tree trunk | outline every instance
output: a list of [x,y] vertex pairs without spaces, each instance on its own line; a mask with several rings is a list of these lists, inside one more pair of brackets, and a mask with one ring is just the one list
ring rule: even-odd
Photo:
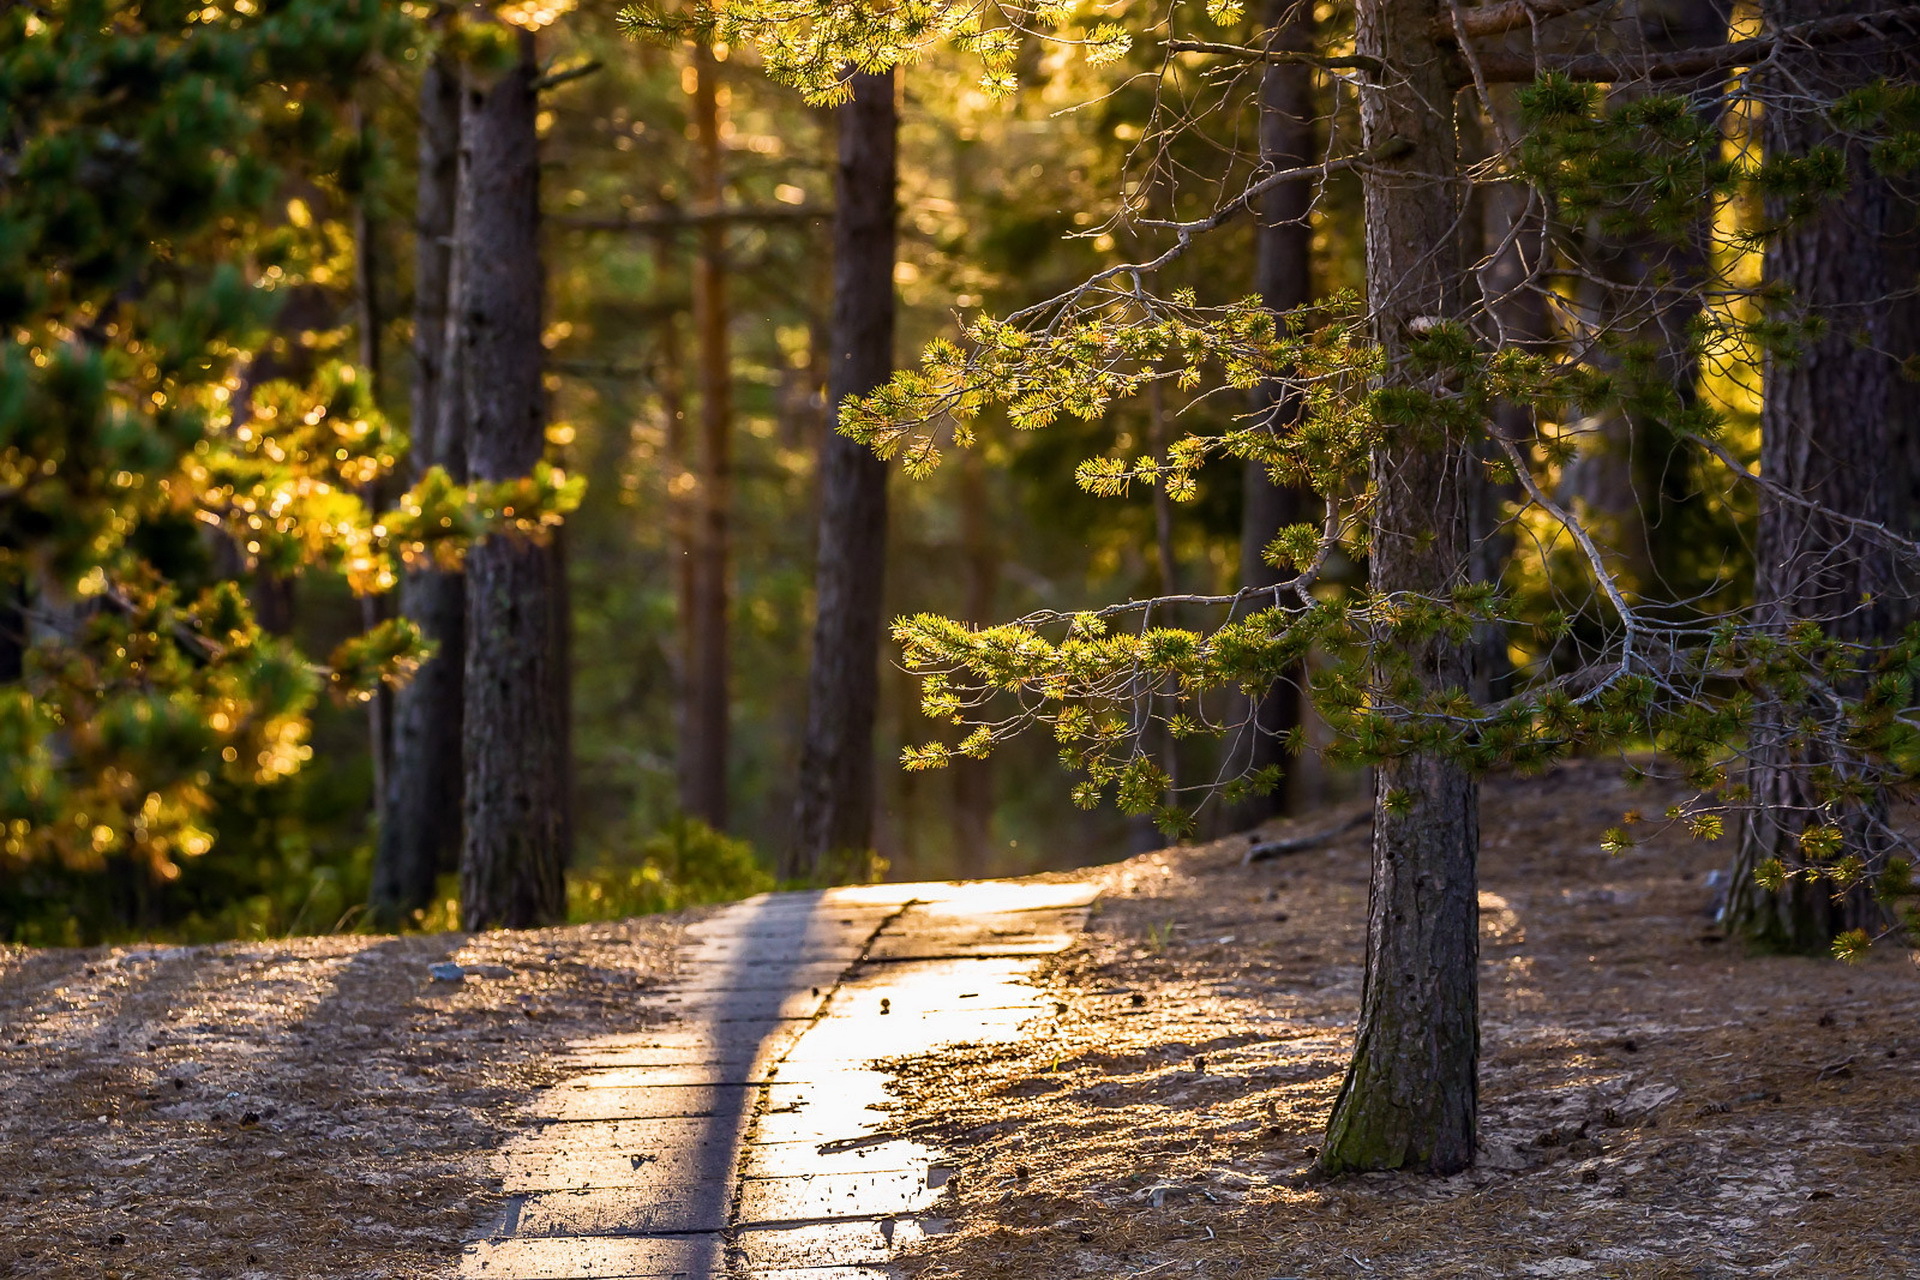
[[[864,855],[871,847],[874,798],[874,725],[877,712],[887,517],[887,467],[869,449],[830,428],[820,454],[820,513],[815,618],[806,732],[801,758],[792,847],[782,873],[789,877],[818,875],[840,854]],[[834,408],[885,383],[892,371],[896,205],[896,118],[894,73],[853,75],[851,100],[837,110],[839,130],[834,237],[834,291],[829,401]]]
[[[690,589],[679,765],[680,800],[683,811],[720,831],[728,825],[728,796],[730,640],[731,374],[725,289],[727,225],[716,218],[700,225],[693,294],[694,320],[699,351],[701,443]],[[717,86],[717,62],[706,46],[694,47],[693,121],[696,134],[697,197],[707,207],[718,208],[724,191]]]
[[[978,626],[990,623],[996,614],[1001,552],[995,535],[986,480],[986,465],[979,448],[965,450],[958,462],[960,468],[959,491],[963,555],[966,573],[966,620]],[[976,878],[991,875],[995,797],[993,756],[979,758],[961,757],[951,762],[955,872],[960,878]],[[909,701],[903,710],[910,714],[914,703]]]
[[[463,928],[536,926],[564,919],[564,717],[559,706],[555,614],[558,589],[552,546],[517,531],[503,529],[478,542],[468,554],[468,647],[465,677],[465,837],[461,869]],[[459,295],[471,472],[476,480],[495,481],[527,476],[544,454],[543,335],[543,276],[539,253],[539,165],[533,36],[525,33],[519,63],[487,88],[469,87],[462,129]]]
[[[1700,555],[1682,518],[1688,505],[1697,503],[1687,465],[1691,450],[1658,417],[1615,409],[1581,425],[1580,452],[1563,468],[1562,500],[1581,504],[1599,540],[1613,552],[1617,573],[1630,595],[1669,600],[1687,593],[1698,570],[1687,566]],[[1700,370],[1689,348],[1689,330],[1699,318],[1711,228],[1703,222],[1682,245],[1651,235],[1608,242],[1593,236],[1588,255],[1595,267],[1578,288],[1578,303],[1593,323],[1614,337],[1645,345],[1655,353],[1654,382],[1675,388],[1683,408],[1695,403]],[[1658,56],[1721,44],[1728,38],[1730,0],[1635,0],[1622,8],[1614,29],[1621,47]],[[1653,86],[1637,82],[1613,88],[1615,101],[1657,93],[1699,93],[1707,84],[1671,81]],[[1720,98],[1710,95],[1702,111],[1719,112]]]
[[25,588],[20,582],[0,576],[0,684],[15,684],[23,679],[28,642]]
[[[1846,192],[1779,234],[1766,252],[1765,279],[1791,289],[1793,310],[1826,318],[1832,326],[1790,363],[1771,358],[1764,371],[1761,462],[1762,477],[1835,513],[1896,526],[1903,520],[1897,424],[1913,391],[1900,383],[1897,314],[1889,296],[1913,282],[1891,278],[1889,258],[1896,219],[1893,189],[1869,167],[1864,149],[1835,132],[1815,105],[1857,86],[1880,70],[1868,49],[1782,50],[1763,78],[1783,96],[1768,99],[1762,133],[1769,156],[1799,155],[1821,145],[1845,149],[1850,170]],[[1799,700],[1763,695],[1749,741],[1747,779],[1751,792],[1732,888],[1728,923],[1734,931],[1766,949],[1821,953],[1846,929],[1877,927],[1884,919],[1871,883],[1890,851],[1886,794],[1870,784],[1859,797],[1837,797],[1817,776],[1860,786],[1864,762],[1847,744],[1837,711],[1814,694]],[[1825,515],[1763,495],[1755,555],[1756,622],[1782,638],[1800,622],[1813,622],[1838,641],[1871,644],[1896,635],[1911,593],[1887,547]],[[1862,859],[1869,878],[1844,891],[1816,875],[1848,855]],[[1821,858],[1803,851],[1799,838],[1810,828],[1831,826],[1843,834],[1837,854]],[[1787,0],[1769,14],[1780,25],[1836,12],[1820,0]],[[1770,893],[1754,881],[1754,869],[1772,858],[1792,874],[1780,890]],[[1861,681],[1840,680],[1838,694],[1857,697]]]
[[[382,257],[377,193],[370,189],[374,171],[373,154],[378,141],[365,109],[356,102],[351,113],[358,133],[359,174],[356,188],[351,191],[354,246],[354,292],[358,363],[375,406],[380,406],[384,387],[383,334],[385,319],[381,289]],[[373,807],[377,831],[383,822],[392,747],[393,690],[381,683],[367,703]],[[362,629],[370,631],[394,615],[394,600],[390,594],[368,594],[359,599]],[[391,494],[390,478],[381,476],[363,487],[361,496],[371,511],[383,511]]]
[[[662,313],[658,335],[660,350],[655,385],[660,401],[668,468],[666,495],[667,537],[672,570],[676,616],[680,621],[678,645],[672,650],[673,676],[679,688],[686,690],[693,611],[696,477],[691,452],[686,405],[686,385],[680,337],[680,310],[676,307]],[[662,235],[654,239],[653,250],[656,286],[664,295],[673,276],[673,237]]]
[[[432,902],[437,873],[457,867],[461,842],[463,683],[465,662],[466,594],[463,573],[423,569],[406,572],[400,587],[400,609],[438,646],[436,654],[394,695],[387,786],[370,896],[375,921],[392,928]],[[465,405],[458,374],[458,337],[449,333],[454,274],[461,101],[460,69],[449,53],[437,53],[424,72],[420,93],[411,439],[409,480],[416,483],[436,464],[461,483],[467,479]]]
[[[1261,196],[1257,233],[1256,286],[1264,305],[1278,316],[1313,301],[1311,183],[1282,183]],[[1263,168],[1278,171],[1311,163],[1315,150],[1313,70],[1304,64],[1273,63],[1266,66],[1261,80],[1259,140]],[[1244,466],[1239,578],[1242,587],[1271,587],[1287,576],[1263,560],[1263,553],[1281,528],[1309,518],[1311,496],[1273,481],[1264,464],[1252,460]],[[1304,671],[1296,670],[1256,699],[1246,698],[1235,718],[1247,724],[1245,746],[1240,750],[1246,770],[1289,769],[1285,737],[1301,723]],[[1311,7],[1296,0],[1270,0],[1267,16],[1272,32],[1269,47],[1291,51],[1311,51],[1315,32]],[[1255,389],[1252,408],[1258,422],[1276,433],[1287,429],[1298,414],[1298,398],[1282,383],[1273,382]],[[1236,827],[1248,827],[1291,810],[1287,779],[1267,794],[1252,796],[1236,807],[1231,819]],[[1268,596],[1251,602],[1249,609],[1269,608],[1273,601]]]
[[[1546,304],[1547,282],[1543,276],[1546,241],[1544,224],[1527,188],[1517,182],[1494,183],[1476,192],[1482,257],[1477,270],[1477,284],[1489,342],[1538,352],[1550,340],[1552,325]],[[1519,480],[1494,481],[1483,468],[1476,477],[1472,572],[1474,580],[1501,585],[1517,543],[1515,527],[1507,518],[1507,508],[1523,497]],[[1499,621],[1476,626],[1473,691],[1475,701],[1483,706],[1505,699],[1513,692],[1514,676],[1508,625]],[[1531,406],[1503,401],[1492,410],[1492,435],[1527,449],[1538,433]],[[1510,86],[1493,89],[1496,133],[1517,127],[1518,113]],[[1505,462],[1505,452],[1491,439],[1484,442],[1483,455],[1487,460]]]
[[[1168,677],[1160,681],[1146,700],[1147,718],[1140,730],[1139,750],[1158,761],[1168,777],[1162,802],[1169,806],[1178,805],[1182,773],[1179,742],[1168,727],[1167,719],[1179,710],[1178,678]],[[1174,534],[1174,503],[1165,485],[1154,485],[1150,496],[1154,520],[1155,570],[1159,593],[1169,597],[1180,593],[1179,571]],[[1156,463],[1166,464],[1169,436],[1163,384],[1157,380],[1149,383],[1146,392],[1146,444]],[[1166,847],[1168,840],[1152,813],[1135,815],[1128,820],[1128,848],[1135,854]],[[1158,607],[1153,616],[1154,625],[1172,628],[1182,624],[1180,607],[1169,604]]]
[[[1354,1055],[1331,1115],[1320,1164],[1328,1173],[1399,1168],[1449,1173],[1468,1167],[1474,1157],[1477,1105],[1477,785],[1461,765],[1431,754],[1412,753],[1383,761],[1377,771],[1366,971]],[[1456,141],[1447,61],[1432,34],[1448,10],[1435,0],[1362,0],[1357,13],[1357,51],[1382,60],[1387,74],[1360,92],[1364,145],[1374,150],[1399,139],[1398,157],[1363,171],[1369,303],[1389,385],[1417,385],[1406,364],[1416,322],[1460,316]],[[1475,452],[1470,441],[1402,427],[1373,457],[1370,572],[1374,595],[1442,596],[1467,579]],[[1465,689],[1471,676],[1470,644],[1397,635],[1389,624],[1376,624],[1376,680],[1388,679],[1399,661],[1424,691]]]

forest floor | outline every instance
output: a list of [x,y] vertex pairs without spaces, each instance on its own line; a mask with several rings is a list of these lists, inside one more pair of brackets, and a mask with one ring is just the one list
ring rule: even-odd
[[[952,1233],[926,1239],[906,1266],[913,1280],[1386,1277],[1877,1277],[1920,1274],[1920,971],[1913,953],[1883,945],[1865,963],[1739,955],[1711,925],[1707,872],[1725,865],[1726,847],[1667,834],[1617,857],[1598,850],[1599,834],[1631,807],[1657,818],[1675,797],[1621,782],[1618,767],[1586,761],[1538,778],[1487,782],[1482,807],[1483,1143],[1479,1168],[1449,1179],[1376,1175],[1317,1185],[1306,1176],[1345,1064],[1361,986],[1369,835],[1363,820],[1314,850],[1243,867],[1244,837],[1152,854],[1089,872],[1104,888],[1082,946],[1054,964],[1055,1020],[1022,1043],[901,1060],[896,1118],[959,1164]],[[1324,812],[1280,830],[1284,835],[1340,825]]]
[[[0,1276],[250,1280],[306,1276],[413,1277],[452,1272],[461,1245],[498,1202],[489,1184],[489,1154],[517,1124],[517,1108],[561,1074],[550,1053],[566,1040],[642,1026],[632,995],[669,974],[688,914],[614,924],[471,936],[327,937],[195,947],[119,947],[70,950],[0,948]],[[462,981],[434,980],[430,964],[459,963]]]
[[[1280,833],[1340,830],[1322,846],[1247,866],[1241,837],[1043,879],[1092,881],[1103,891],[1085,938],[1046,971],[1054,1009],[1019,1041],[897,1060],[895,1122],[962,1169],[936,1212],[954,1221],[903,1260],[909,1280],[1419,1277],[1874,1277],[1920,1273],[1920,970],[1912,953],[1883,946],[1861,964],[1737,955],[1705,913],[1726,848],[1664,834],[1616,857],[1598,850],[1598,833],[1631,807],[1657,816],[1670,798],[1618,782],[1617,768],[1582,762],[1537,779],[1489,781],[1482,806],[1483,1152],[1477,1169],[1451,1179],[1375,1176],[1315,1185],[1305,1175],[1343,1069],[1360,990],[1368,834],[1359,810],[1309,815]],[[691,913],[617,924],[476,936],[302,939],[193,948],[0,949],[0,1277],[420,1277],[453,1273],[459,1248],[500,1201],[488,1159],[563,1066],[550,1055],[564,1042],[640,1029],[648,1016],[634,995],[670,978]],[[461,963],[465,982],[434,981],[429,964]]]

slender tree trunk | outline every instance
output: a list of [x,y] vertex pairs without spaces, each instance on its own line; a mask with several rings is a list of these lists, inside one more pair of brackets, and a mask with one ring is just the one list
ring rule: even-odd
[[[1543,219],[1531,205],[1530,190],[1519,182],[1496,183],[1477,191],[1482,257],[1476,278],[1492,344],[1538,351],[1549,340],[1551,327],[1545,299],[1547,284],[1542,277],[1545,240]],[[1523,495],[1519,480],[1493,481],[1482,468],[1476,487],[1473,536],[1473,579],[1500,585],[1516,547],[1516,534],[1506,509]],[[1509,697],[1515,683],[1508,625],[1495,621],[1476,627],[1473,693],[1476,702],[1486,705]],[[1531,407],[1524,404],[1502,402],[1493,409],[1492,435],[1527,448],[1537,433]],[[1511,89],[1496,87],[1493,110],[1510,128],[1518,123]],[[1505,452],[1491,439],[1482,448],[1486,460],[1505,462]]]
[[[461,842],[462,772],[466,605],[465,575],[436,568],[407,571],[400,586],[400,608],[437,646],[437,652],[393,698],[391,745],[382,820],[373,873],[370,904],[376,921],[392,928],[432,902],[437,873],[457,867]],[[423,74],[420,96],[410,461],[409,480],[416,483],[434,466],[443,467],[458,482],[467,480],[465,406],[458,374],[458,336],[450,333],[458,192],[461,96],[460,71],[451,54],[437,53]]]
[[563,527],[552,531],[546,547],[552,581],[549,640],[552,650],[550,695],[557,715],[555,768],[559,774],[556,787],[559,798],[559,857],[562,868],[572,864],[575,848],[575,819],[576,811],[572,697],[574,689],[572,596],[569,573],[568,530]]
[[[728,778],[730,690],[730,523],[732,488],[731,379],[726,291],[726,223],[716,218],[700,225],[693,302],[700,375],[700,452],[685,665],[679,768],[681,809],[718,830],[729,825]],[[698,198],[708,207],[718,208],[724,191],[717,84],[718,64],[706,46],[694,47],[693,119],[696,135],[696,181]]]
[[[1148,700],[1149,719],[1141,731],[1141,750],[1160,762],[1167,776],[1164,804],[1178,805],[1182,774],[1181,747],[1164,720],[1179,709],[1178,680],[1170,677],[1162,680]],[[1160,594],[1170,596],[1180,593],[1179,570],[1174,534],[1174,502],[1164,485],[1155,485],[1150,495],[1154,519],[1155,571]],[[1163,383],[1156,379],[1147,388],[1147,446],[1156,463],[1166,463],[1169,435]],[[1168,840],[1151,813],[1130,818],[1130,848],[1138,854],[1167,846]],[[1174,604],[1157,609],[1153,620],[1158,626],[1177,627],[1182,623],[1181,610]]]
[[[666,497],[668,546],[672,567],[676,616],[680,621],[680,642],[673,654],[674,676],[680,687],[686,689],[694,595],[694,501],[697,482],[691,452],[686,405],[686,389],[678,310],[668,310],[662,317],[659,331],[660,353],[655,383],[660,402],[669,472]],[[653,249],[656,282],[671,279],[673,238],[664,234],[655,238]]]
[[[386,318],[381,293],[382,268],[381,221],[376,205],[379,196],[372,189],[376,136],[363,108],[356,102],[353,113],[359,135],[360,179],[352,200],[355,254],[354,287],[359,368],[369,382],[369,395],[378,406],[385,386],[382,337]],[[377,831],[383,827],[391,762],[394,692],[383,684],[376,689],[367,706],[373,805]],[[363,629],[370,631],[395,615],[395,602],[391,594],[364,595],[359,602]],[[370,509],[377,512],[385,509],[392,487],[387,477],[381,477],[363,487],[362,496]]]
[[[1307,183],[1284,183],[1270,190],[1261,199],[1256,255],[1256,287],[1266,308],[1281,315],[1313,301],[1312,230],[1309,220],[1312,189]],[[1261,82],[1259,136],[1263,168],[1282,170],[1308,164],[1315,152],[1313,71],[1303,64],[1272,63],[1264,69]],[[1244,465],[1239,581],[1243,587],[1270,587],[1283,580],[1283,572],[1267,563],[1262,554],[1281,528],[1310,518],[1311,496],[1274,481],[1260,461]],[[1246,698],[1235,718],[1248,724],[1243,766],[1250,771],[1289,768],[1285,737],[1301,723],[1302,670],[1273,683],[1258,699]],[[1297,0],[1270,0],[1267,16],[1273,49],[1308,52],[1315,42],[1312,7]],[[1297,398],[1281,383],[1266,383],[1254,391],[1253,410],[1259,423],[1275,433],[1288,429],[1298,412]],[[1234,826],[1249,827],[1291,809],[1286,778],[1278,786],[1235,807]],[[1271,598],[1253,601],[1249,609],[1271,607]]]
[[[565,744],[554,621],[560,589],[551,545],[505,529],[478,542],[468,554],[468,647],[465,680],[465,834],[461,871],[463,928],[530,927],[564,918]],[[545,420],[542,333],[543,276],[539,253],[539,156],[533,37],[522,35],[520,62],[488,87],[469,87],[463,121],[459,280],[470,465],[475,480],[496,481],[527,476],[543,455]]]
[[[994,619],[1002,553],[992,523],[985,462],[978,447],[964,451],[959,461],[962,550],[966,572],[966,620],[979,626]],[[991,874],[995,799],[993,756],[979,758],[958,757],[951,765],[956,874],[964,878],[979,878]]]
[[28,644],[25,589],[21,583],[0,577],[0,684],[20,683],[24,676],[25,657]]
[[[1825,145],[1846,150],[1851,170],[1845,192],[1777,236],[1766,253],[1766,279],[1792,289],[1792,308],[1828,320],[1830,328],[1789,362],[1770,358],[1764,373],[1761,472],[1767,479],[1835,513],[1898,527],[1904,520],[1899,431],[1912,390],[1900,380],[1900,317],[1889,296],[1914,282],[1891,278],[1889,255],[1898,219],[1892,186],[1871,170],[1864,149],[1839,135],[1803,94],[1825,101],[1863,83],[1878,70],[1868,49],[1782,51],[1760,77],[1780,93],[1769,100],[1761,128],[1769,156],[1797,155]],[[1761,703],[1749,741],[1747,780],[1752,792],[1732,887],[1729,921],[1735,931],[1767,949],[1824,952],[1840,932],[1885,923],[1872,883],[1890,852],[1886,793],[1864,781],[1864,759],[1847,743],[1844,718],[1815,692],[1800,700],[1769,696]],[[1871,644],[1892,638],[1909,612],[1912,592],[1888,548],[1838,521],[1762,494],[1756,552],[1756,617],[1765,630],[1784,638],[1798,623],[1814,622],[1837,641]],[[1769,12],[1775,23],[1804,21],[1837,11],[1819,0],[1787,0]],[[1859,857],[1869,877],[1839,892],[1820,872],[1844,857]],[[1839,851],[1825,858],[1802,849],[1802,833],[1822,826],[1841,832]],[[1793,875],[1772,893],[1755,883],[1754,869],[1775,859]],[[1861,681],[1839,680],[1837,694],[1859,696]],[[1849,784],[1860,794],[1835,794]]]
[[[875,782],[873,731],[877,712],[887,517],[887,467],[868,449],[830,428],[819,455],[821,488],[815,621],[805,738],[801,758],[792,848],[782,873],[790,877],[820,874],[837,854],[864,855],[871,847]],[[853,75],[851,100],[837,110],[839,130],[834,237],[834,291],[829,401],[836,413],[848,398],[869,393],[891,376],[895,304],[893,282],[896,224],[896,118],[894,73]]]
[[[1666,600],[1688,586],[1688,562],[1698,551],[1687,543],[1681,517],[1688,504],[1697,502],[1687,468],[1690,449],[1657,416],[1618,409],[1584,424],[1580,452],[1563,468],[1562,498],[1584,506],[1587,519],[1614,555],[1618,573],[1631,594]],[[1702,310],[1702,281],[1711,229],[1703,222],[1683,244],[1650,235],[1606,242],[1593,232],[1589,255],[1598,270],[1581,283],[1579,303],[1593,322],[1613,337],[1646,345],[1656,354],[1655,382],[1673,387],[1683,408],[1695,403],[1700,370],[1690,348],[1689,332]],[[1731,0],[1632,0],[1621,7],[1614,31],[1622,48],[1657,55],[1717,45],[1727,40]],[[1650,86],[1638,82],[1613,89],[1615,101],[1648,94]],[[1667,83],[1651,87],[1654,92],[1699,92],[1705,84]],[[1703,110],[1718,112],[1720,99],[1711,96]]]
[[[1467,1167],[1474,1158],[1477,1105],[1477,786],[1460,764],[1418,752],[1383,761],[1377,769],[1367,960],[1354,1055],[1331,1115],[1320,1164],[1328,1172],[1403,1168],[1448,1173]],[[1389,385],[1421,386],[1407,367],[1410,339],[1422,324],[1460,315],[1458,164],[1448,63],[1432,34],[1448,10],[1436,0],[1360,0],[1356,49],[1383,61],[1387,73],[1360,92],[1364,145],[1379,149],[1398,139],[1398,158],[1372,164],[1363,174],[1369,303]],[[1403,426],[1374,453],[1370,586],[1375,595],[1440,596],[1467,580],[1475,455],[1470,441]],[[1439,638],[1408,638],[1383,622],[1375,635],[1377,679],[1388,678],[1399,660],[1425,692],[1467,688],[1472,646]]]

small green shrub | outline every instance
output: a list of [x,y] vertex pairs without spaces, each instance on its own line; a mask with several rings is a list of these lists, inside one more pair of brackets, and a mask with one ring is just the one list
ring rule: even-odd
[[761,864],[751,844],[719,833],[696,818],[678,817],[640,844],[637,863],[609,863],[572,870],[568,878],[569,919],[575,923],[616,919],[738,899],[773,888],[773,878]]

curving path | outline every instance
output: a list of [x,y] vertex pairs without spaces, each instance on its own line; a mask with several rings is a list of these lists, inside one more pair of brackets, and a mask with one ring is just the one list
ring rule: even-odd
[[1010,1040],[1043,1006],[1042,994],[1025,981],[1045,956],[1065,949],[1083,925],[1095,891],[1085,885],[978,882],[864,886],[763,896],[733,905],[696,926],[677,981],[642,998],[678,1015],[647,1033],[581,1042],[565,1049],[574,1075],[536,1099],[525,1131],[495,1157],[508,1201],[486,1238],[466,1248],[462,1280],[767,1277],[771,1280],[878,1280],[897,1247],[944,1226],[933,1211],[952,1172],[931,1150],[887,1130],[885,1076],[870,1062],[950,1043]]

